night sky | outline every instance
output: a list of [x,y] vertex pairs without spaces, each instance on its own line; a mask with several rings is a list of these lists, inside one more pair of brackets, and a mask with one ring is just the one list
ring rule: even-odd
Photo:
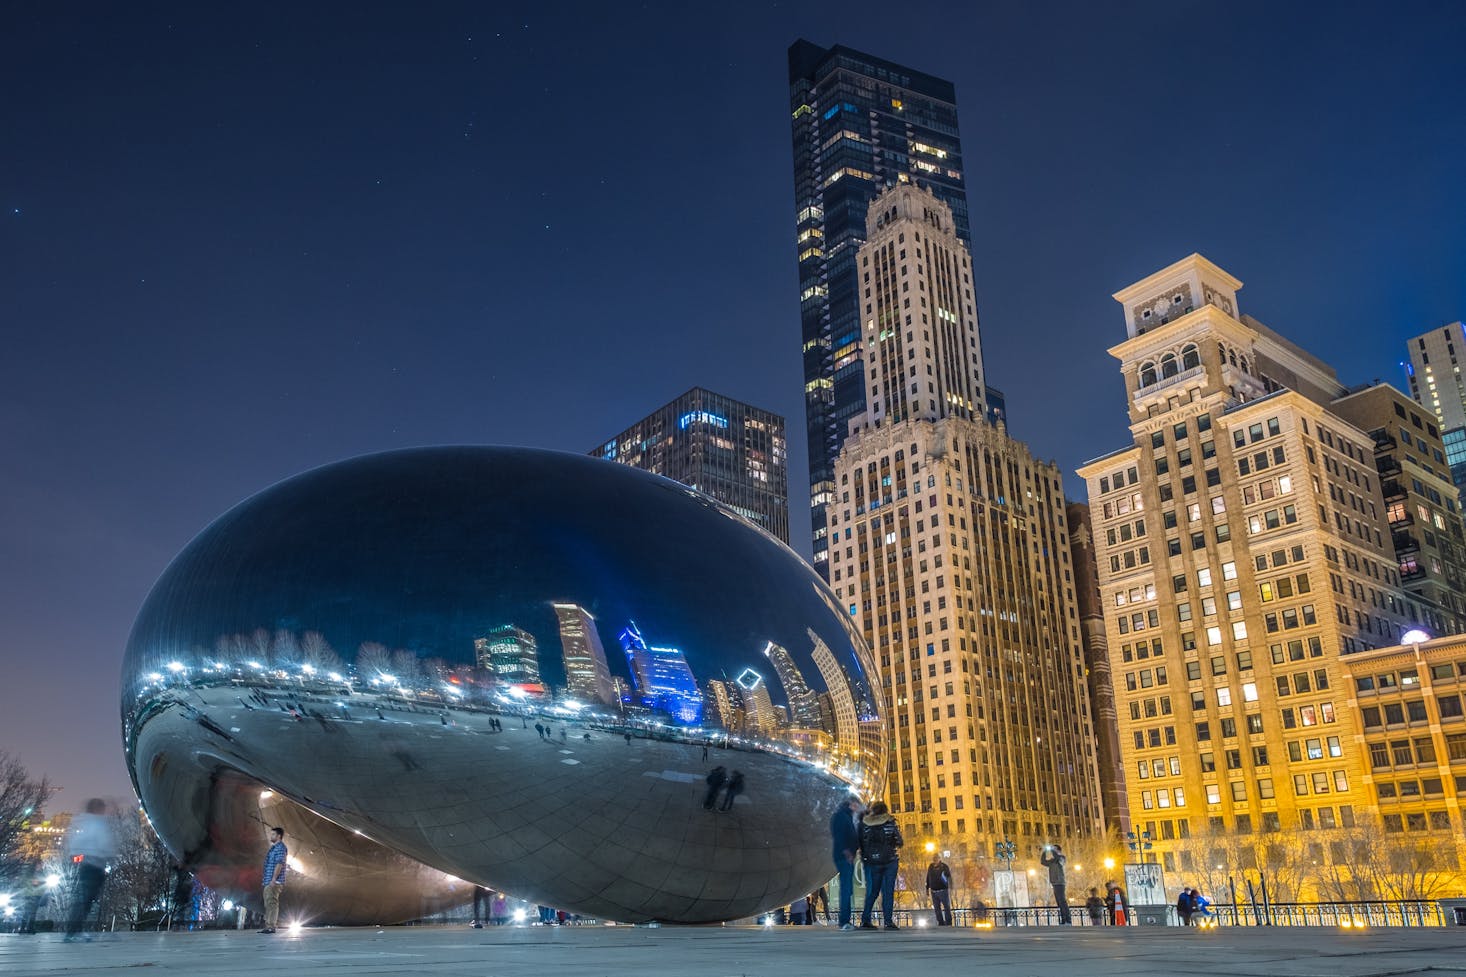
[[1244,280],[1240,306],[1336,366],[1345,382],[1396,381],[1405,338],[1466,315],[1466,5],[1446,3],[816,4],[334,4],[160,5],[9,3],[0,14],[0,424],[5,459],[0,514],[0,745],[63,786],[63,809],[92,794],[128,795],[117,722],[118,661],[136,610],[171,557],[225,508],[286,475],[363,452],[431,443],[513,443],[584,451],[695,384],[780,412],[789,420],[793,540],[807,553],[806,480],[785,50],[796,37],[848,45],[952,80],[957,84],[988,380],[1007,392],[1012,432],[1066,470],[1127,442],[1123,387],[1107,348],[1125,335],[1112,292],[1196,250]]

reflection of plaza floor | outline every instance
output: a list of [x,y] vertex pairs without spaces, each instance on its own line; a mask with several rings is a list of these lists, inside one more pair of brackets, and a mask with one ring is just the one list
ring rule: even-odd
[[261,936],[252,932],[142,933],[105,936],[90,944],[63,944],[58,936],[0,935],[0,972],[9,977],[58,974],[79,977],[143,968],[149,973],[215,977],[296,977],[308,969],[312,976],[421,974],[436,977],[595,977],[662,975],[669,977],[839,977],[901,974],[916,966],[932,974],[1040,977],[1174,977],[1179,974],[1273,977],[1363,977],[1461,971],[1466,928],[1375,930],[1349,934],[1329,928],[1229,929],[1207,932],[1179,929],[1030,929],[1003,931],[909,929],[898,932],[843,932],[827,927],[741,927],[659,928],[601,927],[472,929],[432,926],[417,928],[308,930],[296,935]]

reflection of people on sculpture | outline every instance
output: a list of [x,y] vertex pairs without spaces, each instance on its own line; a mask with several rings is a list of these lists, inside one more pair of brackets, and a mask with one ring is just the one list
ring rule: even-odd
[[871,910],[880,895],[884,928],[894,930],[899,928],[894,922],[892,914],[895,884],[899,867],[899,850],[904,843],[899,827],[889,813],[887,805],[882,801],[876,801],[860,823],[860,853],[864,869],[867,888],[861,923],[862,929],[876,929],[871,920]]
[[862,805],[858,797],[851,795],[845,798],[831,817],[829,826],[832,839],[832,855],[839,881],[838,906],[839,924],[843,930],[853,929],[851,920],[855,861],[859,846],[859,819]]
[[[703,804],[704,809],[712,810],[714,806],[718,793],[727,780],[726,769],[722,766],[716,766],[706,777],[707,790]],[[630,743],[630,734],[628,733],[626,742]]]
[[736,797],[744,790],[744,776],[741,771],[734,770],[727,783],[725,797],[721,809],[725,811],[732,809]]
[[472,928],[482,928],[482,920],[485,916],[484,909],[489,908],[485,904],[489,902],[491,897],[489,890],[482,886],[475,885],[473,895],[473,907]]

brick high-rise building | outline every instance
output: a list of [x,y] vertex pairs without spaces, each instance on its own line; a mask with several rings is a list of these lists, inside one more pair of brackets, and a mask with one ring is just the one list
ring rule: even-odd
[[930,840],[957,859],[958,874],[975,872],[999,840],[1010,839],[1034,850],[1040,841],[1099,836],[1102,830],[1094,731],[1090,716],[1060,472],[984,419],[976,317],[970,304],[970,262],[945,203],[926,189],[903,185],[888,190],[870,206],[865,244],[857,257],[867,410],[854,424],[836,463],[829,526],[831,585],[858,624],[878,659],[891,724],[887,801],[908,830],[908,845]]
[[1319,818],[1322,808],[1355,810],[1371,801],[1363,788],[1368,767],[1353,724],[1343,656],[1396,643],[1412,623],[1394,548],[1371,435],[1336,411],[1335,402],[1348,394],[1331,368],[1237,308],[1238,279],[1194,254],[1115,294],[1124,311],[1127,338],[1109,351],[1121,364],[1133,444],[1088,463],[1079,472],[1087,481],[1107,642],[1114,672],[1131,819],[1136,830],[1149,831],[1165,866],[1185,871],[1199,868],[1187,839],[1204,833],[1216,839],[1280,838]]

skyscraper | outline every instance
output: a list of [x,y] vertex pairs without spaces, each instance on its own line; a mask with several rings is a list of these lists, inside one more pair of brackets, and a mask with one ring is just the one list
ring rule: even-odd
[[769,660],[780,679],[788,702],[790,721],[797,728],[813,730],[822,728],[818,696],[810,689],[806,680],[787,649],[773,642],[768,642],[764,650],[765,657]]
[[1430,412],[1388,384],[1374,383],[1353,391],[1333,403],[1332,410],[1372,437],[1374,456],[1402,586],[1410,598],[1408,617],[1426,628],[1432,636],[1461,633],[1466,627],[1466,533],[1456,487],[1444,459],[1445,448]]
[[701,491],[788,543],[787,450],[784,419],[780,416],[701,388],[695,387],[588,453],[594,456],[653,472]]
[[636,689],[635,693],[642,706],[664,712],[683,724],[695,724],[701,720],[703,709],[703,698],[684,655],[678,648],[649,647],[633,621],[619,636]]
[[598,634],[594,617],[581,606],[571,603],[553,603],[553,607],[558,619],[568,691],[570,695],[590,703],[612,705],[618,702],[602,643]]
[[532,634],[511,624],[504,624],[490,629],[486,636],[475,640],[475,654],[477,666],[493,675],[497,680],[513,683],[538,683],[540,679],[536,640]]
[[800,39],[788,51],[793,148],[796,250],[799,278],[814,567],[828,578],[825,508],[834,493],[834,462],[848,432],[848,423],[865,409],[861,300],[862,283],[855,269],[856,252],[865,239],[868,205],[887,185],[918,180],[949,207],[951,229],[964,245],[970,244],[962,153],[958,129],[955,89],[950,82],[839,45],[828,49]]
[[886,801],[912,828],[954,853],[962,872],[975,870],[997,840],[1096,838],[1101,831],[1100,789],[1074,591],[1061,474],[986,419],[969,257],[945,203],[925,188],[898,184],[869,207],[866,240],[857,257],[867,410],[856,422],[837,459],[829,523],[831,585],[876,654],[888,707],[891,749]]
[[1237,308],[1239,281],[1200,255],[1191,255],[1114,294],[1123,309],[1127,337],[1108,351],[1121,363],[1132,444],[1081,466],[1088,488],[1100,597],[1113,673],[1132,826],[1151,835],[1163,865],[1188,872],[1210,868],[1223,848],[1247,847],[1265,867],[1270,851],[1297,847],[1293,831],[1347,822],[1372,805],[1369,762],[1349,713],[1355,694],[1340,657],[1397,643],[1410,622],[1375,457],[1376,439],[1338,412],[1336,401],[1348,393],[1331,367]]
[[1406,366],[1411,398],[1434,413],[1438,423],[1453,481],[1458,489],[1466,487],[1466,380],[1462,376],[1460,362],[1466,355],[1466,331],[1462,322],[1458,321],[1413,338],[1408,344],[1409,362]]

